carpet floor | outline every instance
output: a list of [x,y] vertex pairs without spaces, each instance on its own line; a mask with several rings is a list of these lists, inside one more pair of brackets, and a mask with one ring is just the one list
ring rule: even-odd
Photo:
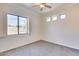
[[25,46],[14,49],[4,52],[0,54],[2,56],[79,56],[79,50],[74,49],[66,47],[52,43],[51,43],[44,41],[40,41],[27,45],[25,45]]

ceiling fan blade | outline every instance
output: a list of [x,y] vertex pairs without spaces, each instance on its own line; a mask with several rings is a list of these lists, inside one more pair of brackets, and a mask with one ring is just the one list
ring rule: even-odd
[[32,7],[36,7],[40,5],[40,3],[35,3],[35,5],[34,3]]
[[48,8],[52,8],[52,7],[48,5],[43,5]]
[[31,7],[36,7],[40,5],[34,5]]

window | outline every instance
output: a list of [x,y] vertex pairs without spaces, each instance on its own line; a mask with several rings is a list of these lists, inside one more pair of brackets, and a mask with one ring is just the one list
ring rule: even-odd
[[47,17],[46,18],[46,22],[50,22],[53,21],[51,22],[56,21],[59,19],[62,20],[66,18],[66,14],[57,14],[59,15],[55,15]]
[[27,19],[22,17],[19,17],[19,32],[20,34],[27,33]]
[[22,17],[18,16],[16,16],[8,14],[7,17],[7,35],[22,34],[28,33],[28,29],[29,31],[28,27],[28,23],[29,19],[27,18]]
[[51,17],[47,17],[46,22],[50,22],[51,21]]
[[46,20],[48,22],[52,21],[56,21],[57,20],[57,16],[50,16],[52,17],[47,17]]
[[61,16],[60,14],[60,19],[65,19],[66,17],[65,13],[64,15],[63,13]]
[[57,20],[57,16],[52,16],[52,21],[56,21]]
[[17,16],[11,15],[7,15],[8,20],[7,18],[8,22],[7,20],[7,34],[9,35],[18,34],[18,30],[17,32],[18,28],[17,30],[18,23],[17,25],[18,20],[17,22]]

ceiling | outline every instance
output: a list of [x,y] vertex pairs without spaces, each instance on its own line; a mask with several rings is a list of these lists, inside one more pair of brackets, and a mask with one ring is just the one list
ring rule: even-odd
[[42,10],[41,12],[39,7],[33,7],[34,3],[23,3],[23,5],[24,5],[33,11],[40,13],[45,13],[55,9],[56,8],[62,5],[61,3],[46,3],[51,6],[53,7],[51,8],[44,8],[43,12]]

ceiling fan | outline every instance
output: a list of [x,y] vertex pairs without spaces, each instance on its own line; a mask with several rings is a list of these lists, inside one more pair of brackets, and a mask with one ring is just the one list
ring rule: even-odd
[[34,7],[39,7],[40,9],[41,12],[44,8],[53,8],[51,6],[46,3],[37,3],[32,6]]

